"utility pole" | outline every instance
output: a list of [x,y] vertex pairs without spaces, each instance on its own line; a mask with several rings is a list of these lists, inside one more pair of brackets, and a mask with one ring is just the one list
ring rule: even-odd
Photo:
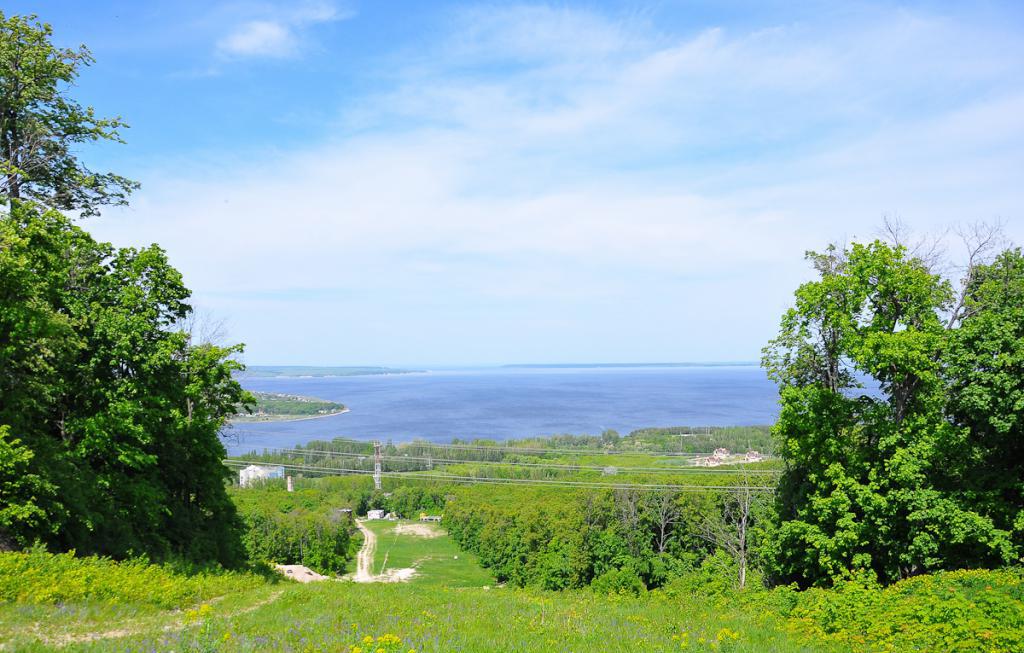
[[376,490],[381,490],[382,467],[381,454],[381,445],[379,441],[374,441],[374,473],[373,477]]

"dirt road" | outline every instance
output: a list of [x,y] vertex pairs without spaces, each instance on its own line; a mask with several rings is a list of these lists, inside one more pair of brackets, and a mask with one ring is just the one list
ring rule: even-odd
[[355,523],[364,536],[364,543],[357,555],[357,568],[353,580],[360,583],[381,582],[406,582],[413,578],[417,573],[416,568],[397,568],[385,569],[387,561],[387,555],[382,565],[381,573],[376,575],[373,572],[373,560],[377,545],[377,536],[358,519]]
[[372,571],[373,559],[377,540],[376,535],[359,520],[356,520],[356,525],[362,533],[364,537],[364,542],[360,550],[357,555],[357,567],[354,579],[355,582],[374,582],[376,579]]

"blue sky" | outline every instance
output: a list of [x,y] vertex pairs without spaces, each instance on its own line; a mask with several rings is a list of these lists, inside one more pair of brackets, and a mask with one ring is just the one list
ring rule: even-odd
[[[88,43],[98,62],[82,76],[76,94],[103,114],[120,114],[130,125],[124,146],[102,146],[81,153],[91,164],[137,178],[144,184],[131,206],[85,222],[96,235],[120,245],[162,244],[185,275],[201,311],[225,322],[231,339],[247,343],[246,361],[253,364],[448,364],[755,360],[807,270],[802,254],[829,242],[873,237],[884,215],[897,216],[921,232],[945,232],[960,222],[1002,220],[1014,241],[1024,241],[1024,14],[1019,3],[707,2],[480,4],[429,2],[8,2],[7,13],[39,13],[63,44]],[[947,231],[950,253],[958,252],[955,232]]]

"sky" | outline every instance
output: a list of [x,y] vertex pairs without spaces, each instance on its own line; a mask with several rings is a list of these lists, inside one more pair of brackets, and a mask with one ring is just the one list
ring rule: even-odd
[[72,93],[102,115],[120,115],[129,124],[123,145],[107,144],[80,152],[87,165],[132,177],[143,184],[130,205],[81,222],[98,237],[124,247],[159,243],[184,275],[198,311],[225,325],[229,341],[244,342],[248,364],[437,366],[519,363],[753,361],[773,333],[797,286],[811,277],[803,253],[837,242],[873,239],[885,217],[897,217],[918,233],[944,234],[955,260],[958,224],[999,220],[1015,243],[1024,242],[1024,10],[1020,3],[734,2],[568,2],[525,4],[316,0],[135,2],[5,1],[6,13],[38,13],[62,45],[87,44],[95,58]]

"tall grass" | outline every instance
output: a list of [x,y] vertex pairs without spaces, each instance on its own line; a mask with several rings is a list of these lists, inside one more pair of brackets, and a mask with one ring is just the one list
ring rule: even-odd
[[142,558],[118,562],[102,557],[76,557],[74,553],[50,554],[40,549],[26,552],[0,552],[0,601],[27,604],[60,604],[76,602],[100,602],[108,604],[142,604],[162,608],[181,608],[231,592],[249,589],[264,584],[267,580],[254,574],[215,570],[178,569],[171,565],[152,565]]

